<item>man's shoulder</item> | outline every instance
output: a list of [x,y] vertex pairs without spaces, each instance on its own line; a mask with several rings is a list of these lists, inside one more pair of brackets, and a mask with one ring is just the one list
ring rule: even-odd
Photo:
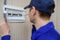
[[52,29],[42,34],[38,39],[42,39],[51,40],[60,40],[60,34],[54,29]]
[[53,27],[51,30],[50,28],[50,30],[46,32],[46,36],[47,35],[54,37],[59,37],[60,35]]
[[45,34],[49,36],[49,37],[56,38],[60,37],[60,34],[53,28],[51,29],[45,33]]

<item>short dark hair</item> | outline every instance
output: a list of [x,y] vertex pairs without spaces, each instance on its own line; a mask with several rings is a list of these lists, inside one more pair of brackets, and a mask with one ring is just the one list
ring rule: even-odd
[[[50,18],[52,14],[52,13],[45,12],[38,10],[39,12],[39,16],[44,19],[50,19]],[[55,5],[50,5],[52,6],[47,7],[54,12]]]
[[41,11],[39,11],[39,16],[44,19],[50,19],[51,15],[50,13],[45,13]]

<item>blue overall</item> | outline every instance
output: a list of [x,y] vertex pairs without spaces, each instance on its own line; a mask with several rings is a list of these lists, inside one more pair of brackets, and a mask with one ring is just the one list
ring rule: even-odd
[[[54,25],[53,22],[49,22],[49,23],[43,26],[37,30],[36,29],[34,25],[33,24],[32,35],[31,40],[60,40],[60,34],[58,34],[58,32],[54,29]],[[1,36],[1,40],[10,40],[10,35],[6,35],[2,37]]]
[[33,26],[32,31],[32,35],[31,40],[60,40],[60,34],[58,34],[58,32],[54,29],[54,25],[53,22],[49,22],[49,23],[43,26],[37,30],[36,29],[34,25]]

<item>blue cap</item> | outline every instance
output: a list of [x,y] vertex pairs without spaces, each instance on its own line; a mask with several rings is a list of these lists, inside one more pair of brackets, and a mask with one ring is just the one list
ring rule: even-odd
[[31,0],[30,4],[23,9],[25,9],[29,8],[33,6],[38,10],[43,11],[41,12],[53,13],[54,12],[54,8],[53,10],[49,8],[50,6],[54,5],[55,6],[54,0]]

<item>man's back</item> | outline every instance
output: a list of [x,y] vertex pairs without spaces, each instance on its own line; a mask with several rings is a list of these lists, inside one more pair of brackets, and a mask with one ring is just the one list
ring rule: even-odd
[[52,28],[51,30],[47,31],[47,32],[40,35],[39,36],[37,39],[38,40],[60,40],[59,34],[57,33],[55,29]]

